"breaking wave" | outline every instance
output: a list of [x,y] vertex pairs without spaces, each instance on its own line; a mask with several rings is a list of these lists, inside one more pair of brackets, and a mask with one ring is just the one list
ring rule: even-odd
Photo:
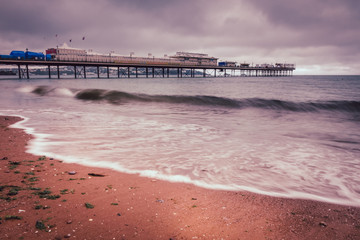
[[76,90],[74,89],[64,89],[50,88],[46,86],[39,86],[32,90],[33,93],[43,96],[50,95],[62,95],[60,93],[65,96],[74,96],[76,99],[88,101],[103,101],[115,104],[124,104],[132,102],[157,103],[183,104],[194,105],[232,108],[242,109],[245,108],[252,108],[289,111],[298,112],[314,112],[323,110],[330,111],[337,111],[353,113],[360,113],[360,101],[343,101],[339,100],[335,101],[298,102],[287,101],[275,99],[249,98],[243,99],[234,99],[214,96],[198,95],[194,96],[180,95],[152,95],[131,93],[113,90],[93,89]]

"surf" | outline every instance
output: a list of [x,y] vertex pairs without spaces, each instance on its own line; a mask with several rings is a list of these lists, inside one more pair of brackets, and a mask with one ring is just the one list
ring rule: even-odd
[[54,96],[73,97],[79,100],[99,102],[102,101],[114,104],[124,104],[133,102],[152,103],[161,103],[176,104],[193,105],[215,107],[221,107],[238,109],[253,108],[267,110],[271,110],[295,112],[307,112],[330,111],[339,112],[360,113],[360,101],[333,100],[323,101],[316,101],[300,102],[288,101],[277,99],[252,98],[236,99],[223,97],[204,95],[196,95],[192,96],[184,95],[153,95],[138,93],[131,93],[122,91],[99,89],[82,89],[82,90],[62,88],[53,88],[46,86],[39,86],[34,88],[31,92],[40,96]]

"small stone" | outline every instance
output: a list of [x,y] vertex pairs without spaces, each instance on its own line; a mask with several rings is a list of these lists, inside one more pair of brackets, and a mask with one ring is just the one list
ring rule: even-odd
[[164,203],[164,200],[160,199],[157,199],[156,202],[163,203]]
[[65,238],[70,238],[71,236],[71,234],[68,234],[63,237]]
[[4,157],[0,160],[8,160],[8,157]]
[[75,175],[76,173],[76,171],[69,171],[68,174],[71,175]]
[[321,222],[318,224],[322,227],[327,227],[327,224],[325,222]]
[[72,223],[72,220],[69,220],[65,223],[70,224]]
[[117,213],[117,216],[121,216],[121,214],[119,213]]
[[60,236],[55,236],[55,240],[60,240],[64,238]]

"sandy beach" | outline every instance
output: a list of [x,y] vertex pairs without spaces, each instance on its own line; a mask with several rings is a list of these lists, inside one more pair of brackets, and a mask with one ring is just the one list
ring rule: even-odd
[[306,200],[286,199],[266,196],[245,192],[216,191],[200,188],[189,184],[173,183],[121,173],[111,170],[64,163],[46,156],[34,156],[25,152],[27,143],[32,137],[20,129],[8,128],[21,118],[0,116],[0,239],[360,239],[360,208],[338,205]]

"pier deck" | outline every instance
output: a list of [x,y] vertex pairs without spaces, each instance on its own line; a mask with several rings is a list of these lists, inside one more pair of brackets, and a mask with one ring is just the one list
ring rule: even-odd
[[18,73],[19,79],[25,78],[28,79],[30,78],[29,66],[47,66],[48,70],[48,77],[50,78],[54,77],[52,73],[51,67],[56,67],[56,77],[60,79],[60,68],[65,66],[73,68],[73,73],[75,78],[87,78],[87,73],[86,68],[93,67],[97,68],[97,78],[103,77],[100,73],[100,68],[106,68],[106,78],[110,78],[110,69],[117,68],[117,73],[115,77],[119,78],[124,77],[130,78],[131,77],[180,77],[217,77],[246,76],[251,77],[274,76],[292,76],[295,67],[282,67],[276,66],[268,67],[240,66],[228,67],[230,66],[216,66],[198,65],[176,64],[158,64],[118,63],[110,62],[60,61],[53,60],[51,61],[27,60],[0,60],[0,65],[16,65],[18,69]]

